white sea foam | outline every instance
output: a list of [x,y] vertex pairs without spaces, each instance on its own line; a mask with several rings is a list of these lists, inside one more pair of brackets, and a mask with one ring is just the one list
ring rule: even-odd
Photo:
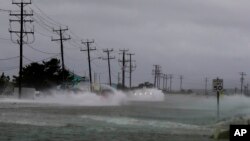
[[164,95],[161,91],[154,89],[147,89],[142,91],[147,92],[152,95],[132,96],[123,92],[112,89],[113,92],[107,96],[103,96],[93,93],[86,91],[75,92],[69,91],[65,91],[51,90],[49,93],[51,94],[45,94],[38,97],[34,97],[36,98],[32,100],[25,99],[9,98],[1,98],[0,100],[0,104],[1,102],[10,103],[23,103],[52,104],[70,105],[75,106],[118,106],[126,103],[129,101],[135,101],[133,100],[140,101],[164,101]]

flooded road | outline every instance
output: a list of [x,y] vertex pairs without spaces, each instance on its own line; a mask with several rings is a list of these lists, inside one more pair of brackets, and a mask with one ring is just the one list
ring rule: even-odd
[[[175,95],[169,95],[162,101],[130,101],[119,105],[93,106],[79,105],[75,104],[67,105],[56,103],[46,102],[48,103],[33,101],[24,101],[5,99],[0,99],[0,140],[7,141],[93,141],[140,141],[151,140],[164,141],[168,140],[175,141],[214,141],[211,137],[215,130],[218,123],[226,121],[240,115],[243,116],[249,114],[249,108],[248,99],[243,100],[237,97],[225,97],[222,101],[221,118],[218,122],[216,118],[216,104],[216,99],[213,97]],[[240,99],[241,103],[231,103],[231,100],[236,101]],[[234,110],[238,108],[239,110]]]

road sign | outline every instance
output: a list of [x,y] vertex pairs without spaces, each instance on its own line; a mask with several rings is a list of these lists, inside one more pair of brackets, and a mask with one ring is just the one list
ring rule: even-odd
[[219,119],[220,111],[220,92],[223,91],[223,79],[222,79],[216,78],[218,79],[213,79],[213,89],[216,93],[217,91],[217,119]]
[[218,79],[213,79],[213,90],[216,92],[224,90],[223,89],[223,79],[222,79],[216,78]]

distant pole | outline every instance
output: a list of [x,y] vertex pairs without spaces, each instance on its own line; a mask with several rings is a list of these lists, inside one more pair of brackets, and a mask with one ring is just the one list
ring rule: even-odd
[[107,60],[108,61],[108,65],[109,77],[109,84],[111,87],[112,83],[111,72],[110,60],[112,59],[115,59],[115,57],[110,57],[110,53],[113,52],[113,49],[105,49],[107,50],[103,50],[103,52],[107,53],[107,58],[103,58],[103,60]]
[[183,76],[181,74],[180,79],[180,90],[181,92],[183,88],[182,88]]
[[173,75],[171,73],[169,76],[170,82],[170,86],[169,91],[172,92],[172,83]]
[[160,89],[161,74],[161,66],[159,65],[154,65],[153,73],[154,79],[154,87]]
[[161,74],[162,73],[158,72],[158,89],[162,89],[160,88],[161,86]]
[[153,76],[154,74],[154,86],[156,89],[157,76],[157,66],[159,65],[154,65]]
[[156,71],[157,75],[157,88],[160,89],[160,81],[161,69],[160,71],[161,67],[161,66],[158,65],[157,68],[157,73]]
[[86,50],[80,50],[83,51],[87,51],[88,55],[88,60],[89,68],[89,72],[90,86],[90,91],[92,91],[92,83],[93,85],[92,81],[92,77],[91,62],[91,57],[90,52],[96,50],[96,48],[91,48],[91,44],[92,44],[95,42],[93,41],[86,40],[88,41],[84,42],[82,40],[82,44],[85,44],[87,48]]
[[165,74],[166,85],[165,83],[166,86],[165,87],[166,91],[168,91],[168,74]]
[[240,81],[241,79],[241,94],[243,94],[243,90],[244,80],[244,76],[246,76],[246,73],[242,72],[240,72],[241,77]]
[[129,82],[130,90],[132,87],[132,73],[136,67],[135,64],[133,67],[132,61],[133,63],[132,56],[136,54],[129,53],[127,54],[129,57],[129,63],[130,61],[129,72],[130,76],[128,77],[130,78]]
[[126,57],[126,52],[128,52],[128,50],[127,50],[123,49],[125,50],[120,50],[121,53],[123,57],[122,58],[124,59],[118,61],[122,63],[122,87],[125,88],[125,76],[126,62],[128,62],[128,60],[126,60],[126,59],[125,55]]
[[162,74],[163,82],[163,90],[165,90],[165,76],[166,78],[165,74]]

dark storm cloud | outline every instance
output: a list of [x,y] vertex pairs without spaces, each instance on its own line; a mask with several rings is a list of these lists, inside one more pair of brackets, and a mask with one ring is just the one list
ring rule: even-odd
[[[88,38],[97,40],[98,48],[113,48],[117,50],[121,48],[128,48],[132,52],[136,53],[137,67],[135,74],[136,83],[148,80],[152,81],[151,71],[153,64],[160,64],[165,73],[171,73],[175,74],[175,84],[177,85],[178,80],[178,75],[183,74],[186,87],[202,87],[202,79],[207,76],[211,78],[221,76],[228,80],[226,83],[228,87],[235,87],[239,81],[239,77],[238,72],[243,71],[250,72],[248,65],[249,55],[250,50],[249,33],[250,19],[248,15],[250,2],[246,0],[211,0],[207,1],[199,0],[116,0],[35,0],[34,3],[38,6],[48,15],[61,23],[69,26],[69,28],[84,39]],[[67,49],[68,58],[66,62],[73,69],[79,72],[84,73],[83,69],[86,70],[86,56],[77,50]],[[58,45],[54,43],[47,43],[51,39],[42,38],[36,45],[47,50],[56,51]],[[105,72],[105,62],[96,61],[95,70],[100,73]],[[15,7],[8,1],[3,2],[4,7]],[[8,27],[7,22],[7,18],[5,15],[5,24],[0,30],[3,31]],[[34,58],[39,55],[34,55],[30,50],[26,53]],[[116,73],[118,67],[117,62],[114,62],[114,72]],[[6,52],[10,52],[15,49],[10,49],[5,48]],[[79,61],[83,57],[85,61]],[[2,35],[7,36],[8,32]],[[30,6],[36,10],[35,6]],[[104,76],[103,81],[107,80]],[[95,54],[98,56],[101,52]],[[5,45],[11,46],[10,43]]]

